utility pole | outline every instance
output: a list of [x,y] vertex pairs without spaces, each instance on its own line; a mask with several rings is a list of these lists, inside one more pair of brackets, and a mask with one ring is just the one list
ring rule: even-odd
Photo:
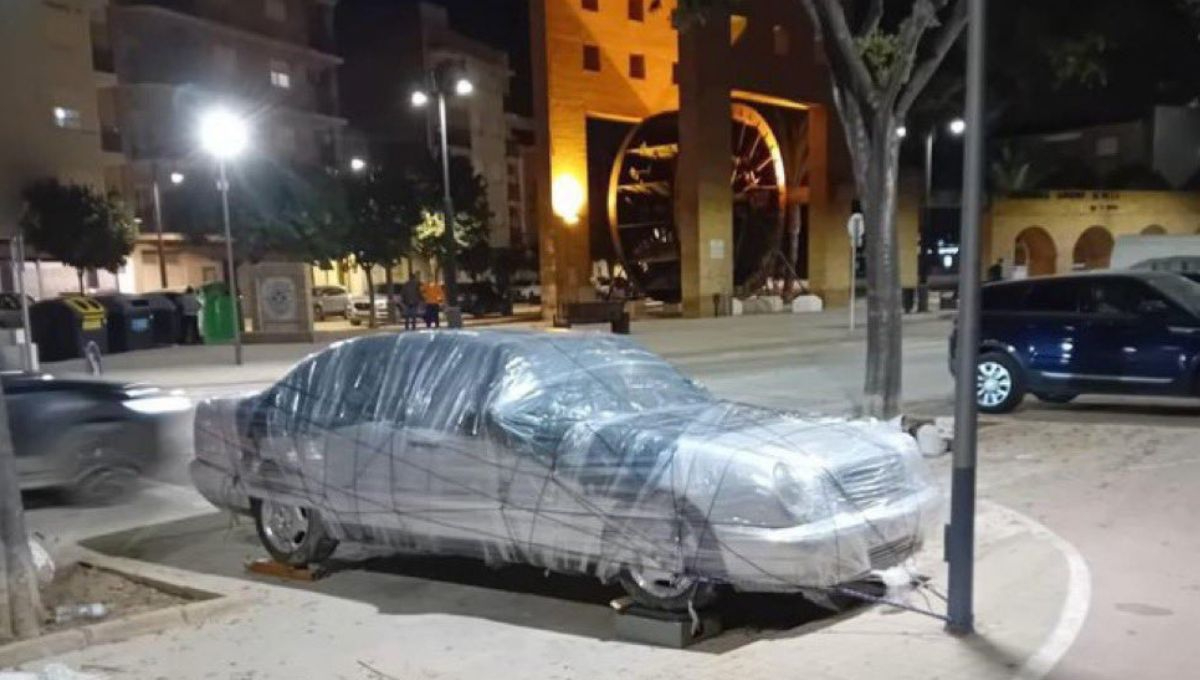
[[986,33],[986,0],[968,0],[969,18],[966,108],[966,135],[965,148],[956,362],[955,433],[953,460],[950,524],[947,533],[947,555],[949,563],[948,616],[947,630],[956,636],[974,633],[973,592],[978,410],[976,399],[977,365],[980,331],[981,231],[985,125],[984,112]]

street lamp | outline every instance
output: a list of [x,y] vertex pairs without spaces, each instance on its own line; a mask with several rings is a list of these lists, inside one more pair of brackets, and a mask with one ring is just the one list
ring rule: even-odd
[[352,157],[349,162],[349,167],[352,172],[357,173],[361,173],[367,169],[367,163],[362,157]]
[[[159,175],[158,166],[156,162],[152,166],[152,191],[157,241],[157,255],[159,264],[160,282],[161,288],[165,290],[168,285],[167,269],[165,260],[164,231],[161,192],[159,182]],[[174,171],[170,173],[169,178],[172,184],[178,186],[186,179],[182,172]]]
[[202,148],[216,160],[218,169],[218,189],[221,193],[228,273],[228,282],[234,306],[234,325],[235,365],[243,364],[241,318],[233,252],[228,194],[229,186],[226,174],[226,164],[242,153],[249,144],[249,131],[246,122],[234,113],[224,108],[215,108],[204,114],[200,121],[199,135]]
[[[930,127],[924,138],[924,195],[922,237],[919,241],[918,272],[917,311],[922,312],[928,311],[928,297],[929,259],[928,246],[923,238],[932,229],[933,219],[933,164],[934,146],[938,131],[938,124]],[[968,127],[962,118],[954,118],[945,125],[948,133],[956,137],[962,136]]]
[[954,118],[948,125],[948,131],[955,136],[960,136],[965,133],[967,126],[965,121],[961,118]]
[[455,229],[454,210],[451,194],[446,102],[447,89],[459,96],[469,96],[474,90],[474,85],[469,79],[459,73],[460,68],[452,62],[442,62],[436,66],[428,76],[428,91],[419,89],[412,92],[410,101],[415,108],[422,108],[430,102],[431,96],[437,99],[440,134],[440,142],[444,196],[444,233],[446,256],[444,267],[446,314],[447,325],[451,328],[462,328],[461,314],[457,302],[457,276],[455,264],[457,245],[454,233]]

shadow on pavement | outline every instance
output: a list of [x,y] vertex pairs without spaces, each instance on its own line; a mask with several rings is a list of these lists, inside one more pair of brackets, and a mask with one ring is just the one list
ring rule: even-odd
[[1148,426],[1195,427],[1200,417],[1200,402],[1189,400],[1138,398],[1130,397],[1096,397],[1088,396],[1069,404],[1051,404],[1029,399],[1022,408],[1009,417],[1020,420],[1073,423],[1084,422]]
[[[243,565],[264,555],[250,521],[221,514],[212,514],[90,538],[82,543],[85,547],[112,556],[134,559],[201,573],[294,588],[372,605],[382,614],[407,615],[436,613],[483,618],[504,623],[605,640],[614,638],[610,601],[624,593],[617,585],[606,586],[590,577],[559,574],[521,565],[490,567],[478,560],[420,555],[379,555],[357,546],[345,546],[346,557],[332,561],[333,573],[316,582],[296,582],[248,574]],[[726,631],[737,630],[741,634],[721,636],[690,648],[691,652],[720,653],[803,626],[817,626],[833,621],[830,613],[799,596],[731,593],[719,605]]]

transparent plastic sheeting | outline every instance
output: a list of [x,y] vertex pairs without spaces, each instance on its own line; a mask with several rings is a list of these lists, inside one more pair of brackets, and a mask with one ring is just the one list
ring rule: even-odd
[[339,343],[302,361],[284,380],[258,395],[205,401],[198,409],[193,477],[200,491],[217,506],[247,512],[252,497],[316,509],[335,538],[432,553],[477,556],[489,561],[525,563],[557,571],[591,573],[607,581],[625,567],[653,577],[691,575],[753,591],[790,591],[833,586],[900,563],[920,547],[923,531],[936,522],[937,495],[913,439],[891,424],[812,418],[718,400],[652,353],[623,337],[587,334],[461,331],[376,335]]

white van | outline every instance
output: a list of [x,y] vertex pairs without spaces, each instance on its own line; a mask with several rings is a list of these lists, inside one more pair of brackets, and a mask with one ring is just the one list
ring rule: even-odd
[[1136,236],[1123,236],[1116,239],[1111,261],[1111,268],[1168,271],[1191,274],[1200,274],[1200,235],[1188,236],[1140,235]]

